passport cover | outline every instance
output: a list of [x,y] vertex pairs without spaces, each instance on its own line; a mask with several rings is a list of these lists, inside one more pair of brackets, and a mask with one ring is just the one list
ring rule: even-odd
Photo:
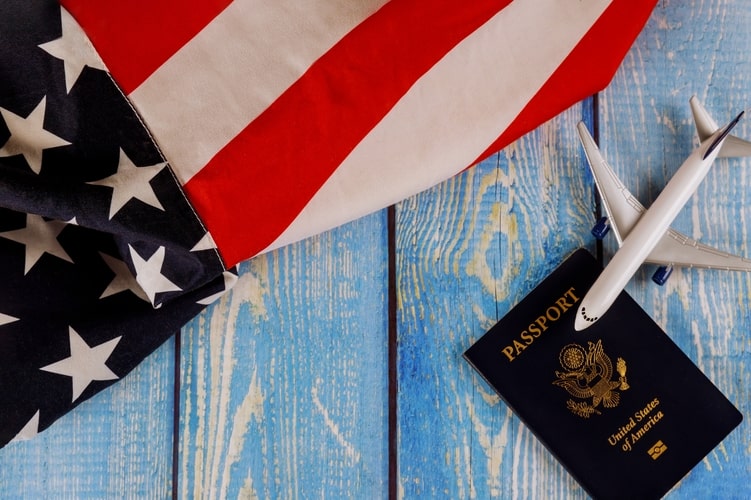
[[595,259],[583,248],[571,256],[481,338],[463,355],[591,496],[598,498],[659,498],[666,493],[742,421],[742,415],[646,313],[624,291],[599,322],[580,332],[574,331],[574,319],[579,303],[601,270]]

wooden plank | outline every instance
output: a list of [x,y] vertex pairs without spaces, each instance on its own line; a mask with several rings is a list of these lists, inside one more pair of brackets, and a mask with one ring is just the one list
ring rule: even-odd
[[563,469],[461,358],[462,352],[522,298],[572,251],[591,242],[588,233],[594,209],[591,184],[587,183],[574,125],[586,115],[583,106],[576,106],[497,155],[452,180],[399,204],[397,215],[399,319],[399,485],[401,497],[456,498],[522,497],[549,498],[580,491]]
[[[689,96],[696,94],[719,123],[725,123],[751,104],[751,89],[747,83],[751,77],[751,10],[744,0],[683,1],[662,2],[653,15],[647,30],[630,53],[617,77],[601,98],[601,120],[602,146],[610,162],[639,199],[648,206],[697,143],[696,135],[688,103]],[[649,278],[655,267],[645,266],[627,288],[629,292],[747,417],[751,412],[748,388],[751,384],[751,354],[748,333],[751,274],[677,269],[665,287],[654,286]],[[673,227],[703,242],[737,254],[751,256],[748,236],[751,218],[751,162],[747,159],[719,160],[689,204],[683,210]],[[698,466],[672,493],[671,498],[751,497],[749,478],[751,427],[746,421]],[[741,136],[751,138],[751,127],[745,119],[734,132]],[[613,247],[609,244],[606,255],[612,255]]]
[[119,498],[125,495],[135,498],[170,498],[172,489],[172,418],[174,402],[174,366],[175,354],[174,341],[170,340],[142,363],[120,382],[83,403],[33,440],[10,444],[0,451],[0,498]]
[[[578,238],[590,243],[587,229],[590,223],[585,181],[553,182],[550,173],[580,175],[564,160],[581,154],[568,149],[577,142],[571,131],[575,119],[563,116],[500,155],[498,165],[487,164],[399,206],[400,242],[400,388],[399,471],[401,496],[577,498],[584,494],[498,400],[483,386],[470,382],[469,368],[459,359],[468,333],[474,340],[549,271],[548,262],[560,260],[556,253]],[[601,135],[611,161],[620,166],[625,179],[635,178],[637,195],[653,193],[663,185],[665,173],[673,173],[661,160],[684,157],[690,150],[693,131],[686,104],[692,86],[704,91],[721,86],[730,90],[717,99],[728,107],[728,93],[737,94],[728,118],[749,101],[741,86],[749,77],[737,68],[749,68],[748,8],[740,2],[661,2],[614,82],[602,98]],[[628,289],[747,416],[749,409],[748,340],[744,324],[748,319],[749,275],[703,272],[682,274],[663,291],[647,283],[648,273],[642,271]],[[743,169],[720,167],[721,174],[697,195],[702,207],[689,207],[681,229],[733,251],[749,255],[746,245],[747,193]],[[749,427],[744,424],[671,492],[671,498],[748,497]],[[546,143],[548,154],[534,152]],[[709,94],[708,108],[716,109]],[[557,215],[568,210],[568,220]],[[545,143],[546,133],[556,139]],[[703,223],[700,233],[693,222]],[[679,108],[674,102],[681,93]]]
[[380,498],[387,492],[387,381],[386,220],[383,212],[243,264],[241,278],[232,292],[185,329],[183,340],[179,481],[178,494],[184,498],[309,498],[324,497]]

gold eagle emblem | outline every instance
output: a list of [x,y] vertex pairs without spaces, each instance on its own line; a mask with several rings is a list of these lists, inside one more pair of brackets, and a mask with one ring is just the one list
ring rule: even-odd
[[590,341],[587,349],[578,344],[568,344],[561,351],[559,355],[559,361],[564,371],[555,371],[556,379],[551,383],[564,389],[572,396],[580,401],[569,399],[566,407],[575,414],[584,418],[589,418],[593,413],[602,414],[597,408],[601,403],[604,408],[613,408],[619,405],[620,399],[620,394],[617,390],[627,390],[629,386],[626,380],[626,362],[621,358],[617,359],[615,367],[619,377],[616,381],[613,376],[614,372],[611,360],[604,351],[601,339],[595,343]]

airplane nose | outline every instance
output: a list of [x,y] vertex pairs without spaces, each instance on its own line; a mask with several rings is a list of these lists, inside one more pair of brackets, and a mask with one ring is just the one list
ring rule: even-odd
[[599,319],[599,315],[595,313],[594,308],[589,303],[586,296],[577,311],[575,319],[574,329],[577,331],[581,331],[587,328],[593,324]]
[[575,331],[581,331],[585,329],[589,324],[583,317],[581,312],[581,308],[579,308],[576,315],[574,327]]

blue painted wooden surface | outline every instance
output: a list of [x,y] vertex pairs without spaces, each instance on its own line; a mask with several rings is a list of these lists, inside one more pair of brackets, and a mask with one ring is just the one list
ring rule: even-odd
[[399,205],[398,285],[401,308],[399,318],[399,486],[405,497],[487,498],[497,496],[552,497],[558,492],[577,490],[561,468],[461,358],[462,352],[530,291],[572,251],[586,244],[592,209],[591,187],[584,180],[574,124],[586,116],[585,106],[577,106],[469,172]]
[[[14,444],[0,451],[0,497],[5,498],[186,498],[382,498],[388,496],[389,439],[396,440],[396,491],[400,497],[485,498],[584,498],[582,490],[460,357],[464,349],[516,303],[575,247],[596,248],[587,231],[594,219],[594,192],[573,127],[579,119],[593,120],[592,100],[573,108],[466,173],[396,206],[397,359],[398,409],[395,433],[388,430],[388,253],[385,211],[244,264],[237,288],[182,330],[180,350],[169,342],[118,385],[82,405],[33,441]],[[601,148],[632,191],[648,205],[696,142],[687,100],[695,92],[720,122],[751,105],[751,4],[743,0],[661,1],[611,85],[598,98]],[[751,275],[705,271],[676,271],[664,289],[652,285],[646,268],[627,287],[631,294],[744,413],[751,419],[751,312]],[[677,229],[730,251],[751,256],[751,161],[720,161],[676,222]],[[669,498],[751,498],[751,424],[745,422],[670,493]],[[739,135],[751,137],[748,119],[739,125]],[[607,242],[604,257],[612,256],[613,243]]]
[[386,231],[384,214],[376,214],[242,265],[242,276],[231,294],[210,313],[193,321],[183,333],[179,481],[177,490],[181,498],[300,498],[329,497],[378,498],[386,492],[388,431],[387,422],[387,386]]
[[33,440],[11,444],[0,450],[0,498],[6,499],[81,498],[119,498],[125,493],[132,498],[166,498],[171,495],[174,388],[174,341],[170,340],[147,359],[135,370],[112,388],[83,403]]

